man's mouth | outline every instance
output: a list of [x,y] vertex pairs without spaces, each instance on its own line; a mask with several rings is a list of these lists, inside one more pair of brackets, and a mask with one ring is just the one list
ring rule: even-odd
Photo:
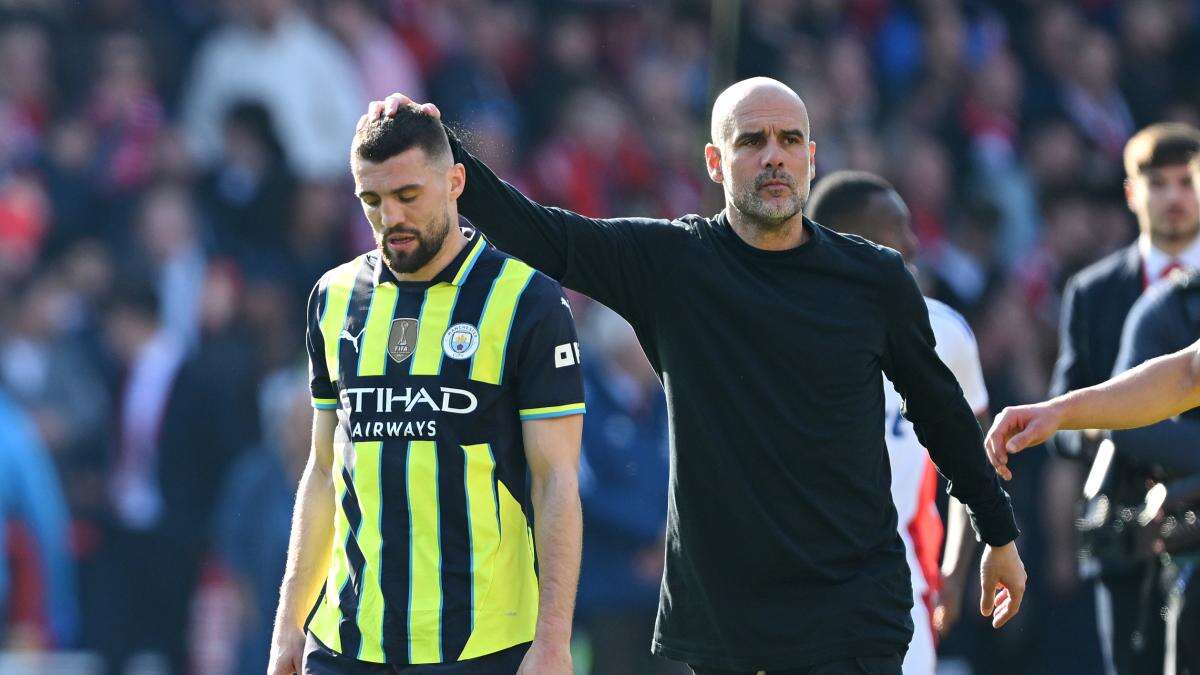
[[396,250],[401,250],[407,248],[418,240],[415,235],[406,233],[391,234],[384,238],[389,249]]

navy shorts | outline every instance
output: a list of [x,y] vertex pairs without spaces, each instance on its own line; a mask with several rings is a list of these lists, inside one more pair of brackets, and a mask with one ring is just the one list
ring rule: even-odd
[[362,661],[337,653],[324,645],[309,632],[307,636],[302,675],[515,675],[531,643],[523,643],[495,653],[469,660],[437,664],[403,665],[384,664]]

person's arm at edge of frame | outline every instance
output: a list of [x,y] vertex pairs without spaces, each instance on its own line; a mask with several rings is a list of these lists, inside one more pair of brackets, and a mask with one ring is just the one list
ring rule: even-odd
[[518,671],[518,675],[571,672],[570,644],[575,600],[580,568],[582,541],[582,515],[578,483],[579,462],[583,422],[582,414],[522,421],[522,433],[532,481],[531,488],[539,578],[539,610],[534,640]]
[[1200,340],[1177,352],[1152,359],[1103,383],[1067,393],[1042,403],[1006,408],[993,423],[985,444],[992,464],[999,475],[1009,481],[1012,475],[1007,466],[1009,455],[1042,442],[1058,429],[1127,429],[1149,425],[1174,416],[1200,405]]
[[301,672],[305,639],[303,624],[317,597],[328,570],[333,534],[334,493],[332,472],[334,431],[337,424],[337,411],[316,409],[314,413],[312,448],[298,487],[285,570],[272,640],[268,675],[288,675]]

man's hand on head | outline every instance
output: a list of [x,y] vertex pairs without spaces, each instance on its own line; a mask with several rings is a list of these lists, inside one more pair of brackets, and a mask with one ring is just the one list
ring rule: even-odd
[[367,112],[360,117],[356,127],[356,131],[361,129],[366,125],[385,116],[394,116],[401,107],[411,105],[417,105],[420,111],[437,119],[441,118],[440,110],[432,103],[417,104],[406,95],[399,93],[393,93],[381,101],[373,101],[369,104]]

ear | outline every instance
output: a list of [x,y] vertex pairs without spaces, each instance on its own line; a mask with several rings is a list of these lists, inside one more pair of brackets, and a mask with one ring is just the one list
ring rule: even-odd
[[1123,180],[1124,193],[1127,207],[1131,210],[1133,210],[1133,195],[1134,187],[1131,179],[1127,177]]
[[449,194],[450,198],[456,200],[462,194],[465,189],[466,178],[464,165],[460,163],[455,163],[449,170],[447,176],[449,187]]
[[724,177],[722,167],[722,158],[719,150],[714,144],[710,143],[705,146],[705,160],[707,173],[712,181],[719,184],[723,183]]

